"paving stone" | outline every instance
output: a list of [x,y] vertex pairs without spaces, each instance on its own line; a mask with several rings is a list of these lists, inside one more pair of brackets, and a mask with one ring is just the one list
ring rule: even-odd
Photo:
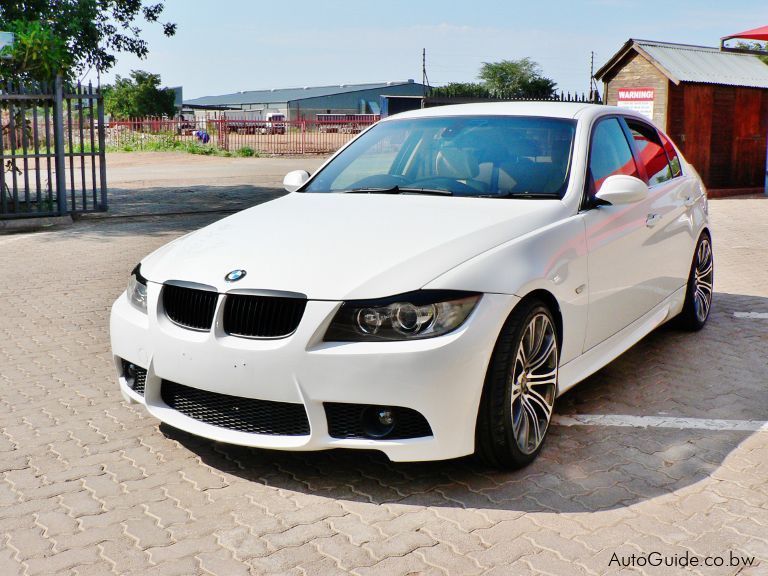
[[372,566],[358,568],[352,573],[362,576],[406,576],[416,574],[422,575],[437,574],[444,573],[436,567],[431,567],[422,560],[416,554],[410,554],[403,557],[393,557],[387,558]]
[[388,556],[404,556],[421,547],[434,545],[437,543],[430,535],[423,531],[415,531],[394,536],[386,540],[371,542],[365,544],[362,546],[376,558],[385,558]]
[[235,558],[242,560],[266,555],[271,551],[265,540],[251,533],[246,526],[238,526],[231,529],[221,531],[216,534],[216,538],[220,546],[232,552]]
[[101,556],[107,560],[113,567],[113,571],[118,574],[126,574],[133,573],[140,574],[150,567],[149,555],[138,548],[134,539],[125,536],[125,537],[101,543],[97,546]]
[[137,518],[129,518],[123,524],[125,527],[125,533],[136,541],[138,547],[144,550],[149,548],[160,547],[173,543],[173,540],[169,532],[157,525],[156,520],[147,516]]
[[438,544],[434,546],[421,548],[415,551],[415,554],[419,556],[428,564],[436,567],[447,574],[459,574],[469,576],[476,574],[481,574],[486,570],[484,568],[467,556],[457,551],[447,544]]
[[7,537],[6,544],[14,549],[16,553],[15,555],[18,559],[23,561],[36,556],[47,556],[52,550],[54,541],[43,536],[43,529],[37,527],[27,529],[19,529],[8,532]]
[[[125,404],[117,389],[109,345],[108,312],[136,261],[161,245],[224,215],[212,214],[79,221],[70,228],[20,236],[0,236],[0,447],[0,574],[146,575],[195,574],[307,575],[366,574],[607,574],[612,553],[646,554],[652,551],[756,555],[760,564],[740,571],[740,576],[765,574],[768,558],[768,434],[735,431],[651,429],[588,426],[554,427],[540,458],[522,471],[497,473],[470,461],[390,464],[382,455],[340,452],[309,454],[270,452],[217,444],[160,425],[140,407]],[[766,419],[768,320],[736,319],[733,312],[768,311],[768,267],[757,265],[768,251],[768,201],[735,199],[711,201],[717,264],[715,305],[707,328],[692,335],[664,326],[558,400],[560,414],[619,414],[755,420]],[[136,213],[150,199],[167,208],[172,198],[180,207],[239,206],[272,197],[281,177],[264,175],[259,189],[231,174],[234,159],[191,159],[218,169],[223,186],[184,192],[171,188],[115,192],[116,214]],[[35,270],[43,267],[50,282],[35,282]],[[187,162],[171,154],[167,162]],[[707,576],[721,572],[690,571]]]
[[234,559],[228,551],[221,549],[214,552],[205,552],[197,555],[202,570],[215,576],[248,576],[250,572],[249,566]]
[[86,564],[91,564],[99,561],[98,553],[95,547],[90,548],[74,549],[68,550],[49,556],[42,558],[33,558],[26,561],[27,569],[27,573],[31,575],[46,574],[62,574],[71,569]]
[[298,547],[281,548],[272,553],[267,556],[254,558],[249,561],[255,574],[269,573],[282,573],[298,566],[302,566],[322,559],[323,557],[313,544],[308,543]]

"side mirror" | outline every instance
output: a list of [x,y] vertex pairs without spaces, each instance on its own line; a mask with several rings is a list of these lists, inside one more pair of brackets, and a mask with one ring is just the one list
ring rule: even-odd
[[616,175],[606,178],[596,196],[597,199],[612,205],[629,204],[638,202],[647,198],[649,191],[648,186],[641,180],[635,177],[627,175]]
[[294,192],[306,183],[310,176],[308,172],[304,170],[296,170],[288,173],[284,178],[283,183],[284,189],[288,192]]

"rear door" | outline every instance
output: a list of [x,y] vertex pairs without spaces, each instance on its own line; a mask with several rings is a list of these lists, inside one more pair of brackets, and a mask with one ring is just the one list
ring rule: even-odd
[[[649,187],[648,210],[646,224],[648,236],[643,248],[651,253],[652,271],[651,285],[654,291],[653,305],[658,304],[686,283],[692,256],[691,223],[685,214],[697,193],[680,173],[679,159],[674,170],[660,135],[652,125],[636,118],[626,117],[625,121],[631,135],[642,177]],[[674,149],[671,145],[667,148],[674,153]]]

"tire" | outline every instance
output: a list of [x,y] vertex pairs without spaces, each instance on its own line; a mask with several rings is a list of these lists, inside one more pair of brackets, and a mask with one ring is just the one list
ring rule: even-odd
[[542,301],[532,299],[517,306],[510,315],[502,329],[493,351],[485,381],[476,428],[476,455],[483,463],[498,469],[514,469],[524,467],[534,460],[543,446],[556,399],[559,356],[559,336],[553,314]]
[[686,294],[683,309],[678,318],[678,325],[683,329],[691,331],[697,331],[702,329],[706,323],[710,314],[713,294],[714,264],[711,238],[707,232],[703,232],[699,238],[694,253],[687,283]]

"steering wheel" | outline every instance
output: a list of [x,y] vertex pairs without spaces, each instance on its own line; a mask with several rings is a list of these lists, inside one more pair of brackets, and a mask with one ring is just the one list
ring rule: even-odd
[[408,183],[406,178],[398,175],[386,174],[375,174],[361,179],[353,183],[349,187],[350,189],[365,188],[391,188],[397,185],[404,185]]
[[435,177],[427,178],[410,183],[408,186],[412,188],[425,188],[444,189],[452,192],[458,195],[471,195],[482,190],[474,187],[450,177],[436,176]]

